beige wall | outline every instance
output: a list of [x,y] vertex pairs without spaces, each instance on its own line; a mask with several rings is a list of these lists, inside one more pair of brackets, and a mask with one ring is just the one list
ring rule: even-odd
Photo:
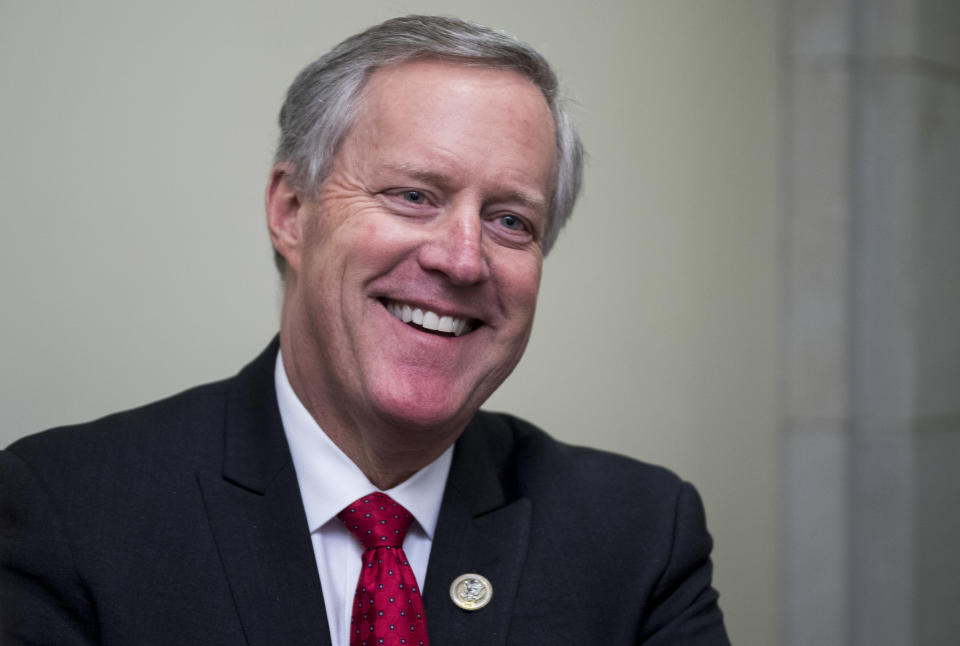
[[732,640],[743,646],[773,644],[776,506],[776,349],[778,250],[777,18],[772,3],[758,0],[561,3],[550,1],[326,2],[28,2],[0,0],[0,178],[2,301],[0,444],[50,425],[86,419],[231,373],[263,346],[277,326],[278,291],[263,225],[262,193],[275,133],[274,119],[286,86],[302,65],[345,36],[386,17],[413,11],[453,13],[511,31],[534,44],[555,63],[572,97],[590,156],[584,198],[546,266],[536,332],[523,364],[489,404],[531,419],[565,440],[605,447],[674,468],[701,489],[716,542],[716,577]]

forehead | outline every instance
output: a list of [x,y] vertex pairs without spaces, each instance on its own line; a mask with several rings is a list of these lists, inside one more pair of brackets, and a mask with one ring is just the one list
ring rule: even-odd
[[362,144],[366,156],[379,159],[393,155],[423,155],[441,157],[446,162],[474,165],[491,156],[496,157],[504,168],[524,169],[551,184],[556,156],[555,128],[551,111],[540,89],[527,77],[511,69],[429,59],[392,64],[379,69],[371,75],[361,95],[356,118],[346,137]]
[[361,93],[355,124],[373,121],[385,126],[391,121],[403,120],[410,127],[423,124],[428,126],[447,125],[449,120],[460,120],[481,111],[488,125],[522,122],[540,134],[547,128],[553,136],[553,117],[542,92],[529,78],[512,69],[433,59],[424,59],[391,64],[378,69],[370,76]]

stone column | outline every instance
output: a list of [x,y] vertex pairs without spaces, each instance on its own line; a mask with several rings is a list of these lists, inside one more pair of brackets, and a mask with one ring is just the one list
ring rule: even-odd
[[784,0],[785,215],[784,382],[784,524],[782,553],[782,643],[797,645],[929,645],[951,643],[960,632],[960,587],[960,439],[960,3],[944,0]]

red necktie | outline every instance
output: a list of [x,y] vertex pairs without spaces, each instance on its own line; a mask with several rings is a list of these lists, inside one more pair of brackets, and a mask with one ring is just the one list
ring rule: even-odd
[[356,501],[339,513],[338,517],[362,544],[364,548],[362,568],[356,590],[352,612],[350,645],[355,646],[429,646],[422,600],[414,574],[402,549],[403,539],[414,518],[408,511],[385,494],[374,492]]

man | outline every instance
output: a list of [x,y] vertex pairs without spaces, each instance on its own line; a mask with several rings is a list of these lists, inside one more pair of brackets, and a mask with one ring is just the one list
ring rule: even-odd
[[297,76],[280,114],[281,140],[266,194],[267,227],[285,283],[279,338],[234,378],[81,426],[54,430],[19,441],[0,454],[3,644],[403,644],[727,644],[711,582],[710,543],[697,493],[667,471],[609,454],[563,445],[521,420],[477,411],[520,360],[531,330],[543,258],[572,208],[580,183],[581,146],[560,104],[555,76],[539,54],[505,34],[449,18],[410,17],[389,21],[345,41]]

